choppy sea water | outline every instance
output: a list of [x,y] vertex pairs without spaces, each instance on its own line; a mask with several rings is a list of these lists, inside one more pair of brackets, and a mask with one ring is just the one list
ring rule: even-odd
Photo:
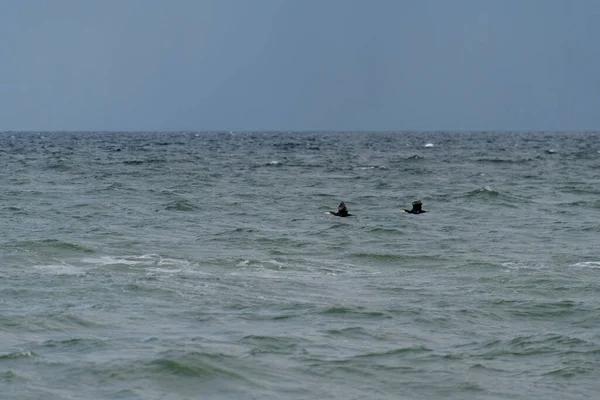
[[[600,133],[191,133],[4,133],[0,137],[0,399],[595,399],[600,393]],[[353,216],[345,219],[325,214],[343,200]],[[427,214],[411,215],[399,211],[422,199]]]

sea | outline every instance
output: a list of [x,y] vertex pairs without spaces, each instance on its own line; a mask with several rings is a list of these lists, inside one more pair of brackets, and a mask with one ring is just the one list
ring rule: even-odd
[[[82,400],[87,399],[258,399],[424,399],[600,399],[600,132],[1,132],[0,143],[0,399]],[[419,199],[427,213],[417,215],[401,212]],[[352,216],[343,219],[330,214],[343,200]]]

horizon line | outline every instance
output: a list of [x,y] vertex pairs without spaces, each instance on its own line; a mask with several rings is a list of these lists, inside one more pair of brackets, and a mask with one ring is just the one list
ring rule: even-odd
[[600,133],[600,129],[592,129],[574,130],[570,129],[550,130],[529,130],[525,129],[517,130],[504,130],[484,129],[474,130],[470,129],[466,130],[460,130],[450,129],[442,130],[438,129],[432,130],[416,130],[412,129],[406,130],[349,130],[341,129],[323,130],[319,129],[299,130],[291,130],[287,129],[281,130],[229,130],[225,129],[217,130],[190,130],[186,129],[180,130],[12,130],[0,130],[0,134],[15,133],[224,133],[228,134],[243,133],[396,133],[400,134],[413,133],[422,133],[426,134],[441,133]]

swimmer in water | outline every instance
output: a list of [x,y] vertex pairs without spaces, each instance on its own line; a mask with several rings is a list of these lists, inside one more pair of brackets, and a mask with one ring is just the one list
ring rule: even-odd
[[329,214],[341,217],[345,217],[352,216],[352,214],[348,213],[347,209],[343,201],[339,204],[338,209],[338,211],[336,212],[330,211],[326,213]]
[[407,210],[405,209],[401,211],[409,213],[414,214],[419,214],[427,212],[424,210],[422,210],[422,202],[419,200],[412,202],[412,206],[413,206],[411,210]]

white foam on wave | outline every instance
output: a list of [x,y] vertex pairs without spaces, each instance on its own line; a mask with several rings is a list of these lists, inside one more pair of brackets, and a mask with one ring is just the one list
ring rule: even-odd
[[242,260],[235,265],[241,269],[232,270],[228,275],[237,276],[250,276],[269,279],[278,279],[284,276],[289,276],[281,273],[289,268],[289,264],[275,260],[245,260]]
[[100,257],[94,258],[87,257],[80,260],[85,263],[97,265],[134,265],[143,264],[148,262],[147,260],[133,259],[126,257],[125,258],[112,256],[104,256]]
[[574,267],[583,268],[600,269],[600,261],[589,261],[587,262],[581,262],[571,265]]
[[288,267],[288,265],[282,262],[280,262],[276,260],[269,260],[266,262],[274,266],[278,269],[287,269]]
[[75,276],[80,275],[85,275],[87,272],[85,268],[77,267],[69,264],[63,263],[58,264],[53,264],[35,265],[32,267],[42,273],[50,275],[71,275]]
[[236,267],[244,267],[249,265],[250,261],[251,260],[243,260],[239,262],[236,265]]
[[145,270],[148,275],[158,275],[189,274],[209,274],[194,268],[194,262],[188,260],[162,257],[156,254],[148,254],[139,256],[105,256],[93,258],[88,257],[81,260],[84,263],[99,266],[126,266],[140,270]]
[[156,254],[145,254],[147,255],[135,256],[112,256],[90,257],[83,258],[81,261],[85,263],[97,265],[127,265],[152,264],[160,264],[169,263],[175,260],[165,259],[160,256]]
[[183,273],[184,271],[183,269],[179,269],[175,268],[176,269],[160,268],[152,268],[147,271],[147,275],[166,275]]
[[500,264],[506,269],[514,271],[519,270],[534,270],[545,269],[546,267],[542,265],[536,265],[524,264],[512,262],[507,262]]
[[434,147],[434,144],[432,143],[426,143],[424,146],[424,147],[429,148]]
[[315,258],[307,257],[301,261],[291,262],[272,259],[256,260],[242,259],[235,265],[242,270],[234,270],[229,273],[232,275],[240,275],[249,273],[256,276],[277,278],[285,276],[298,278],[300,274],[303,278],[315,276],[329,276],[333,277],[342,276],[364,277],[368,276],[381,275],[381,271],[374,271],[361,265],[358,265],[345,262],[334,262],[330,260],[325,261],[319,258]]
[[14,359],[25,358],[34,357],[34,353],[30,351],[18,351],[16,352],[4,354],[0,354],[0,359]]
[[284,263],[280,262],[276,260],[260,260],[262,261],[256,260],[242,260],[236,264],[236,267],[242,267],[255,266],[261,268],[265,268],[274,269],[287,269],[288,265]]

